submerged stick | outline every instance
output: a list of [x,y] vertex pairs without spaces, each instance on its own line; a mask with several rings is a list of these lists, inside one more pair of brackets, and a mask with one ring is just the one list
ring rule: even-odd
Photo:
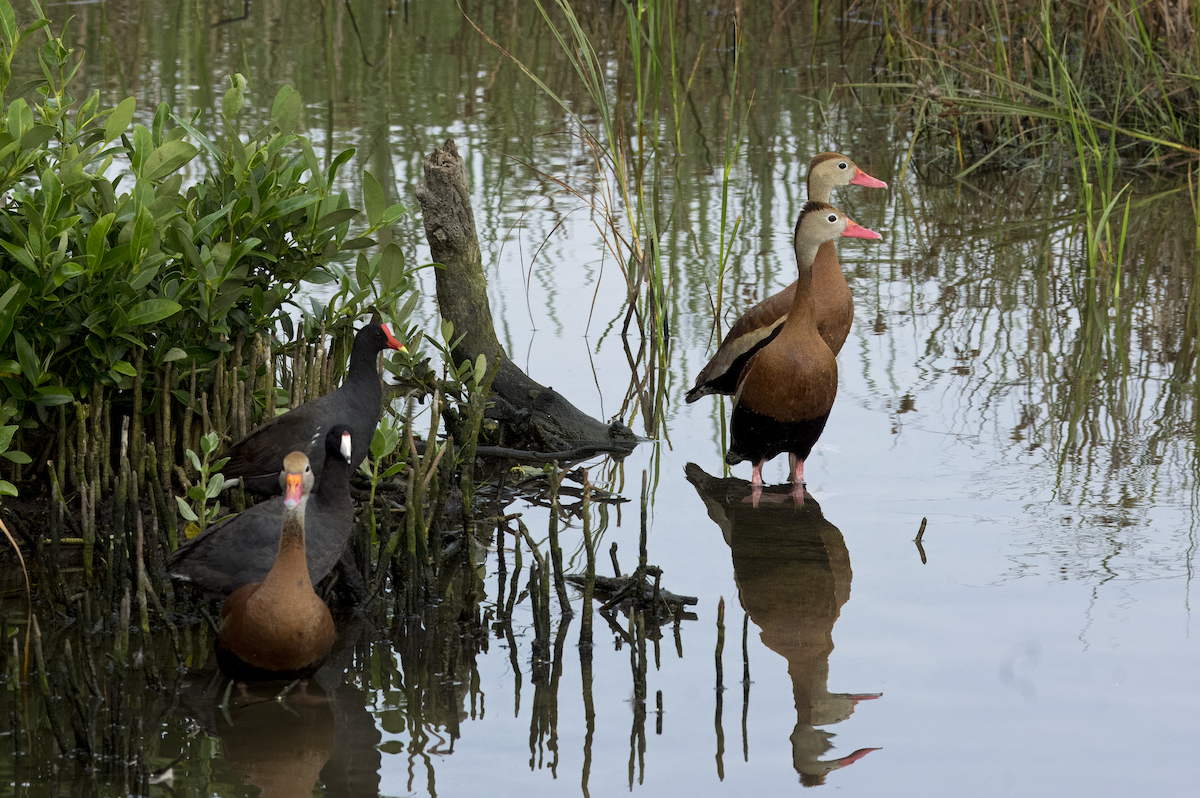
[[923,517],[918,533],[914,541],[921,557],[922,565],[927,564],[927,559],[926,554],[923,548],[922,541],[923,536],[926,526],[927,518]]
[[583,480],[584,493],[581,506],[582,532],[586,555],[585,582],[582,603],[582,613],[580,639],[581,655],[590,659],[593,640],[592,632],[593,612],[592,604],[595,587],[595,546],[591,533],[590,508],[591,484],[588,477],[588,471],[584,469]]
[[563,571],[561,548],[559,542],[558,528],[559,516],[558,489],[564,474],[555,462],[549,477],[550,489],[549,544],[551,560],[553,567],[553,577],[562,617],[568,619],[572,617],[574,613],[569,603]]

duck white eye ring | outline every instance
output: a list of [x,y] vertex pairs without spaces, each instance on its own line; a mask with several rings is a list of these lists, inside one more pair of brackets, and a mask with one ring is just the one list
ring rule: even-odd
[[830,223],[836,223],[838,220],[838,216],[835,214],[829,214],[827,217],[827,221]]
[[847,162],[843,161],[844,162],[839,162],[838,167],[839,169],[844,170],[849,168],[849,164]]

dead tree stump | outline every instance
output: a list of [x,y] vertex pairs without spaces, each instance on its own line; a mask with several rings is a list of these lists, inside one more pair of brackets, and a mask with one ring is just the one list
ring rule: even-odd
[[502,431],[498,446],[533,450],[571,460],[590,453],[607,452],[623,456],[631,452],[639,440],[635,434],[619,421],[607,425],[583,413],[557,392],[532,380],[508,358],[495,334],[464,166],[453,139],[447,140],[443,148],[436,149],[424,160],[424,179],[417,184],[416,195],[423,212],[423,221],[433,261],[443,266],[436,270],[437,299],[442,316],[453,323],[455,338],[462,336],[453,352],[456,361],[475,360],[482,352],[492,364],[497,358],[501,362],[492,386],[494,395],[487,416],[499,422]]

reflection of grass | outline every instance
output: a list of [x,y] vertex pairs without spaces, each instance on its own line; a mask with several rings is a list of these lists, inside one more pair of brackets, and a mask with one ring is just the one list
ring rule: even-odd
[[[597,178],[546,177],[587,204],[606,246],[622,269],[627,293],[622,335],[632,377],[619,413],[632,425],[640,414],[646,435],[666,440],[665,414],[670,387],[672,287],[675,279],[671,271],[673,240],[678,231],[676,186],[685,182],[681,167],[684,144],[684,112],[694,99],[688,95],[704,54],[723,42],[731,53],[723,94],[731,98],[724,115],[726,126],[715,308],[719,316],[724,276],[739,223],[728,221],[730,181],[742,140],[740,130],[746,123],[734,110],[741,45],[740,19],[736,12],[724,16],[726,26],[711,35],[711,43],[694,23],[676,18],[676,3],[663,0],[619,4],[613,8],[577,9],[564,0],[536,4],[546,29],[551,33],[574,81],[554,88],[533,69],[489,39],[560,108],[587,149]],[[584,110],[566,97],[581,86],[590,107]],[[684,66],[684,59],[693,60],[690,70]],[[657,453],[653,470],[657,480]]]
[[[874,7],[885,21],[887,58],[895,70],[907,76],[916,127],[906,163],[920,145],[924,163],[941,158],[960,180],[988,169],[1032,164],[1054,175],[1064,158],[1074,166],[1077,195],[1057,197],[1034,212],[1070,221],[1053,232],[1028,236],[1022,214],[985,224],[997,235],[1018,239],[1017,252],[994,250],[992,269],[967,292],[975,294],[1007,272],[1021,289],[1011,312],[983,301],[981,309],[942,310],[941,331],[957,340],[960,354],[986,340],[981,330],[999,325],[1008,341],[965,371],[986,371],[969,395],[995,412],[1013,381],[1030,385],[1021,421],[1012,436],[1053,450],[1062,494],[1094,489],[1093,476],[1105,473],[1114,492],[1124,493],[1131,463],[1150,464],[1133,479],[1154,482],[1166,448],[1185,440],[1177,431],[1195,426],[1194,376],[1198,305],[1196,283],[1200,263],[1193,252],[1182,251],[1171,229],[1182,217],[1200,231],[1195,201],[1187,208],[1164,197],[1135,197],[1128,167],[1148,163],[1171,167],[1200,157],[1200,80],[1195,73],[1200,57],[1190,3],[1137,4],[1100,0],[1069,4],[1032,0],[990,0],[984,3],[917,4],[906,0],[887,0]],[[1024,327],[1027,340],[1011,335]],[[1052,179],[1041,190],[1055,192]]]
[[[999,458],[1047,466],[1061,503],[1119,507],[1120,515],[1143,512],[1153,496],[1175,495],[1194,478],[1196,404],[1194,374],[1196,357],[1197,273],[1191,198],[1178,189],[1136,196],[1116,171],[1106,200],[1103,185],[1094,187],[1090,205],[1080,205],[1086,192],[1053,176],[1005,178],[982,174],[940,190],[922,186],[918,204],[931,222],[925,233],[939,252],[930,259],[902,263],[892,274],[881,264],[880,298],[868,301],[878,307],[886,340],[903,347],[905,336],[915,335],[915,361],[899,353],[890,364],[871,364],[879,345],[863,347],[866,374],[877,377],[894,368],[898,381],[882,395],[916,394],[916,408],[925,413],[942,402],[951,432],[972,440],[983,436],[1006,453]],[[877,316],[874,307],[863,307],[858,319]],[[923,295],[922,287],[932,283],[937,291]]]

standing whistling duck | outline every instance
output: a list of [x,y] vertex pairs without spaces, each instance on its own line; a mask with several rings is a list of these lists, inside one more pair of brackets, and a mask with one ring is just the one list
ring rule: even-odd
[[295,450],[285,457],[280,479],[284,492],[285,509],[275,563],[262,582],[245,585],[229,596],[222,607],[218,631],[217,651],[218,663],[227,674],[235,678],[285,679],[311,675],[321,664],[332,646],[335,630],[329,609],[313,590],[306,561],[304,518],[305,508],[313,482],[313,475],[306,454]]
[[[171,577],[192,583],[208,598],[224,598],[244,585],[262,581],[276,561],[283,517],[288,511],[285,496],[276,496],[255,504],[242,513],[221,520],[181,546],[167,558],[168,569]],[[338,423],[326,435],[323,476],[306,501],[304,515],[306,560],[311,581],[317,584],[331,571],[342,555],[354,525],[354,506],[350,495],[349,468],[354,438],[348,425]]]
[[386,324],[374,323],[362,327],[355,336],[347,374],[342,384],[329,394],[305,403],[264,423],[228,448],[224,454],[230,458],[222,472],[226,479],[240,478],[244,488],[255,493],[273,494],[278,492],[278,478],[285,455],[293,451],[301,451],[311,458],[315,477],[320,478],[323,462],[320,452],[328,430],[337,422],[345,422],[355,430],[350,466],[351,471],[356,470],[365,458],[382,414],[383,392],[376,360],[377,353],[385,349],[408,351],[393,335]]
[[762,463],[783,452],[789,452],[793,499],[803,502],[803,464],[824,427],[837,392],[837,366],[834,354],[818,331],[813,293],[813,265],[821,245],[840,236],[879,240],[880,235],[859,225],[828,204],[810,201],[805,205],[797,221],[794,240],[799,276],[792,306],[776,337],[750,357],[738,378],[731,423],[731,438],[726,462],[732,465],[748,459],[753,463],[752,485],[756,496],[762,493]]
[[[793,282],[781,291],[763,300],[742,315],[730,329],[718,350],[697,376],[693,387],[685,397],[688,404],[711,393],[730,395],[736,390],[737,378],[750,356],[774,337],[785,320],[792,305],[797,283]],[[849,286],[841,269],[833,242],[826,242],[818,250],[812,269],[812,282],[818,330],[836,357],[848,336],[853,317],[853,300]],[[888,184],[865,173],[849,159],[837,153],[825,152],[812,159],[807,181],[808,200],[829,204],[833,189],[847,185],[886,188]]]

